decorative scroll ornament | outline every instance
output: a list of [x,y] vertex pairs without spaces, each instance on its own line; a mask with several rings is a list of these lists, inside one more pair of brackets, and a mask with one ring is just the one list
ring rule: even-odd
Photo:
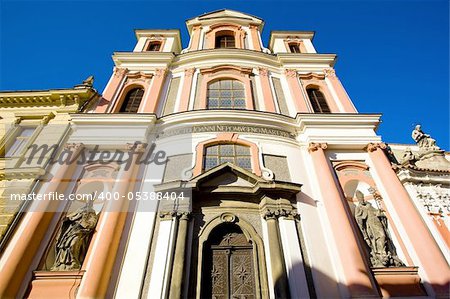
[[51,267],[51,271],[68,271],[80,269],[85,257],[89,244],[91,236],[96,226],[98,220],[98,216],[93,208],[93,200],[88,200],[85,205],[74,212],[67,215],[63,221],[56,240],[55,249],[55,260],[53,266]]
[[370,250],[370,262],[373,267],[399,267],[404,265],[397,256],[396,250],[389,233],[388,229],[387,218],[381,210],[375,208],[368,202],[364,200],[364,196],[360,191],[356,191],[356,196],[359,200],[359,204],[355,210],[355,218],[364,239]]

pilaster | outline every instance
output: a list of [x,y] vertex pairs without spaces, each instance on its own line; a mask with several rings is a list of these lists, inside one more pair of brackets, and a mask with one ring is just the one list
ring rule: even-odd
[[391,164],[383,151],[387,146],[383,143],[369,143],[366,148],[373,166],[385,189],[395,212],[398,216],[403,227],[416,253],[417,258],[422,266],[426,276],[425,285],[431,287],[435,293],[436,297],[448,298],[449,294],[450,271],[446,261],[430,232],[424,224],[419,214],[407,192],[392,169]]
[[364,254],[358,244],[356,233],[351,224],[346,207],[338,187],[335,182],[329,162],[324,151],[327,147],[327,143],[310,143],[308,148],[317,176],[317,180],[322,196],[324,206],[331,224],[331,229],[337,248],[341,264],[346,286],[347,286],[351,297],[370,297],[379,296],[372,282],[368,265],[364,258]]

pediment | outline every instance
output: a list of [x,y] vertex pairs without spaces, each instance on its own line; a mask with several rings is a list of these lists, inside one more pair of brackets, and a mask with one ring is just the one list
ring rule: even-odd
[[161,191],[188,190],[202,193],[229,194],[242,194],[255,195],[263,192],[267,194],[272,193],[289,198],[301,191],[301,184],[285,182],[269,181],[262,178],[240,167],[230,163],[224,163],[209,170],[197,176],[192,178],[188,181],[173,181],[155,185],[155,191]]
[[249,14],[244,13],[237,11],[226,9],[221,9],[223,10],[219,10],[207,13],[199,16],[198,19],[200,20],[204,19],[223,18],[233,18],[246,19],[257,22],[263,21],[259,18]]
[[197,189],[205,189],[230,188],[241,188],[250,189],[255,187],[259,183],[267,183],[267,181],[240,167],[230,163],[226,163],[213,168],[198,176],[191,179],[191,183],[196,186]]

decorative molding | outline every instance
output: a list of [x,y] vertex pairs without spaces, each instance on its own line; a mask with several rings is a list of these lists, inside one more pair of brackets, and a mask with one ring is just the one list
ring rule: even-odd
[[160,211],[159,214],[160,220],[163,221],[175,219],[185,220],[189,220],[191,217],[191,212],[186,211],[182,212],[176,211]]
[[336,77],[336,74],[334,69],[332,68],[327,68],[323,70],[325,75],[325,77]]
[[328,146],[327,143],[318,143],[310,142],[308,146],[308,152],[314,152],[320,149],[324,150],[327,149]]
[[378,148],[383,150],[387,148],[386,144],[383,142],[379,142],[381,143],[370,143],[364,148],[368,153],[373,152],[377,150]]
[[285,69],[284,74],[288,77],[297,77],[297,75],[298,75],[296,70],[294,69]]
[[300,79],[305,80],[322,80],[326,77],[324,76],[326,75],[313,73],[309,72],[311,73],[301,74],[298,75]]
[[212,67],[200,69],[200,73],[203,75],[213,73],[223,72],[228,71],[232,71],[237,72],[242,75],[248,75],[252,74],[252,69],[250,68],[241,67],[233,65],[220,65]]
[[221,213],[220,220],[223,222],[231,223],[235,223],[237,220],[237,219],[236,215],[235,215],[231,213],[223,213],[222,215]]
[[83,149],[84,148],[84,144],[82,143],[68,143],[64,145],[64,150],[74,151],[75,152]]
[[116,77],[122,77],[128,73],[128,69],[126,68],[114,67],[113,71],[113,75]]
[[159,69],[161,68],[155,70],[155,75],[158,77],[164,77],[166,74],[168,70],[166,69]]
[[260,68],[262,67],[258,68],[259,75],[261,76],[265,76],[267,77],[269,73],[268,74],[268,69],[266,68]]
[[264,210],[262,214],[262,215],[265,220],[276,219],[280,217],[283,217],[289,220],[292,220],[299,219],[299,215],[295,209],[290,209],[290,210],[279,208],[269,208],[265,210]]
[[195,68],[188,68],[190,69],[185,69],[184,72],[186,77],[192,77],[195,72]]

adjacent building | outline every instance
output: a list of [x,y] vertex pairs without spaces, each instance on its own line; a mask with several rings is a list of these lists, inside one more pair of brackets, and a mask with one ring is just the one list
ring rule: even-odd
[[[26,212],[21,214],[1,255],[0,297],[155,298],[311,298],[448,297],[450,259],[443,235],[408,192],[401,173],[392,169],[392,155],[377,133],[381,115],[359,113],[343,87],[334,69],[337,55],[317,53],[313,43],[314,31],[273,31],[266,46],[262,41],[263,20],[252,15],[224,9],[186,20],[190,39],[187,47],[182,49],[179,30],[135,30],[137,41],[133,52],[115,52],[113,56],[115,67],[101,97],[95,97],[82,109],[71,111],[64,123],[68,128],[63,138],[57,140],[51,164],[46,168],[45,179],[40,180],[32,190],[48,199],[31,201]],[[448,188],[448,169],[436,173]],[[65,200],[48,200],[59,193]]]

